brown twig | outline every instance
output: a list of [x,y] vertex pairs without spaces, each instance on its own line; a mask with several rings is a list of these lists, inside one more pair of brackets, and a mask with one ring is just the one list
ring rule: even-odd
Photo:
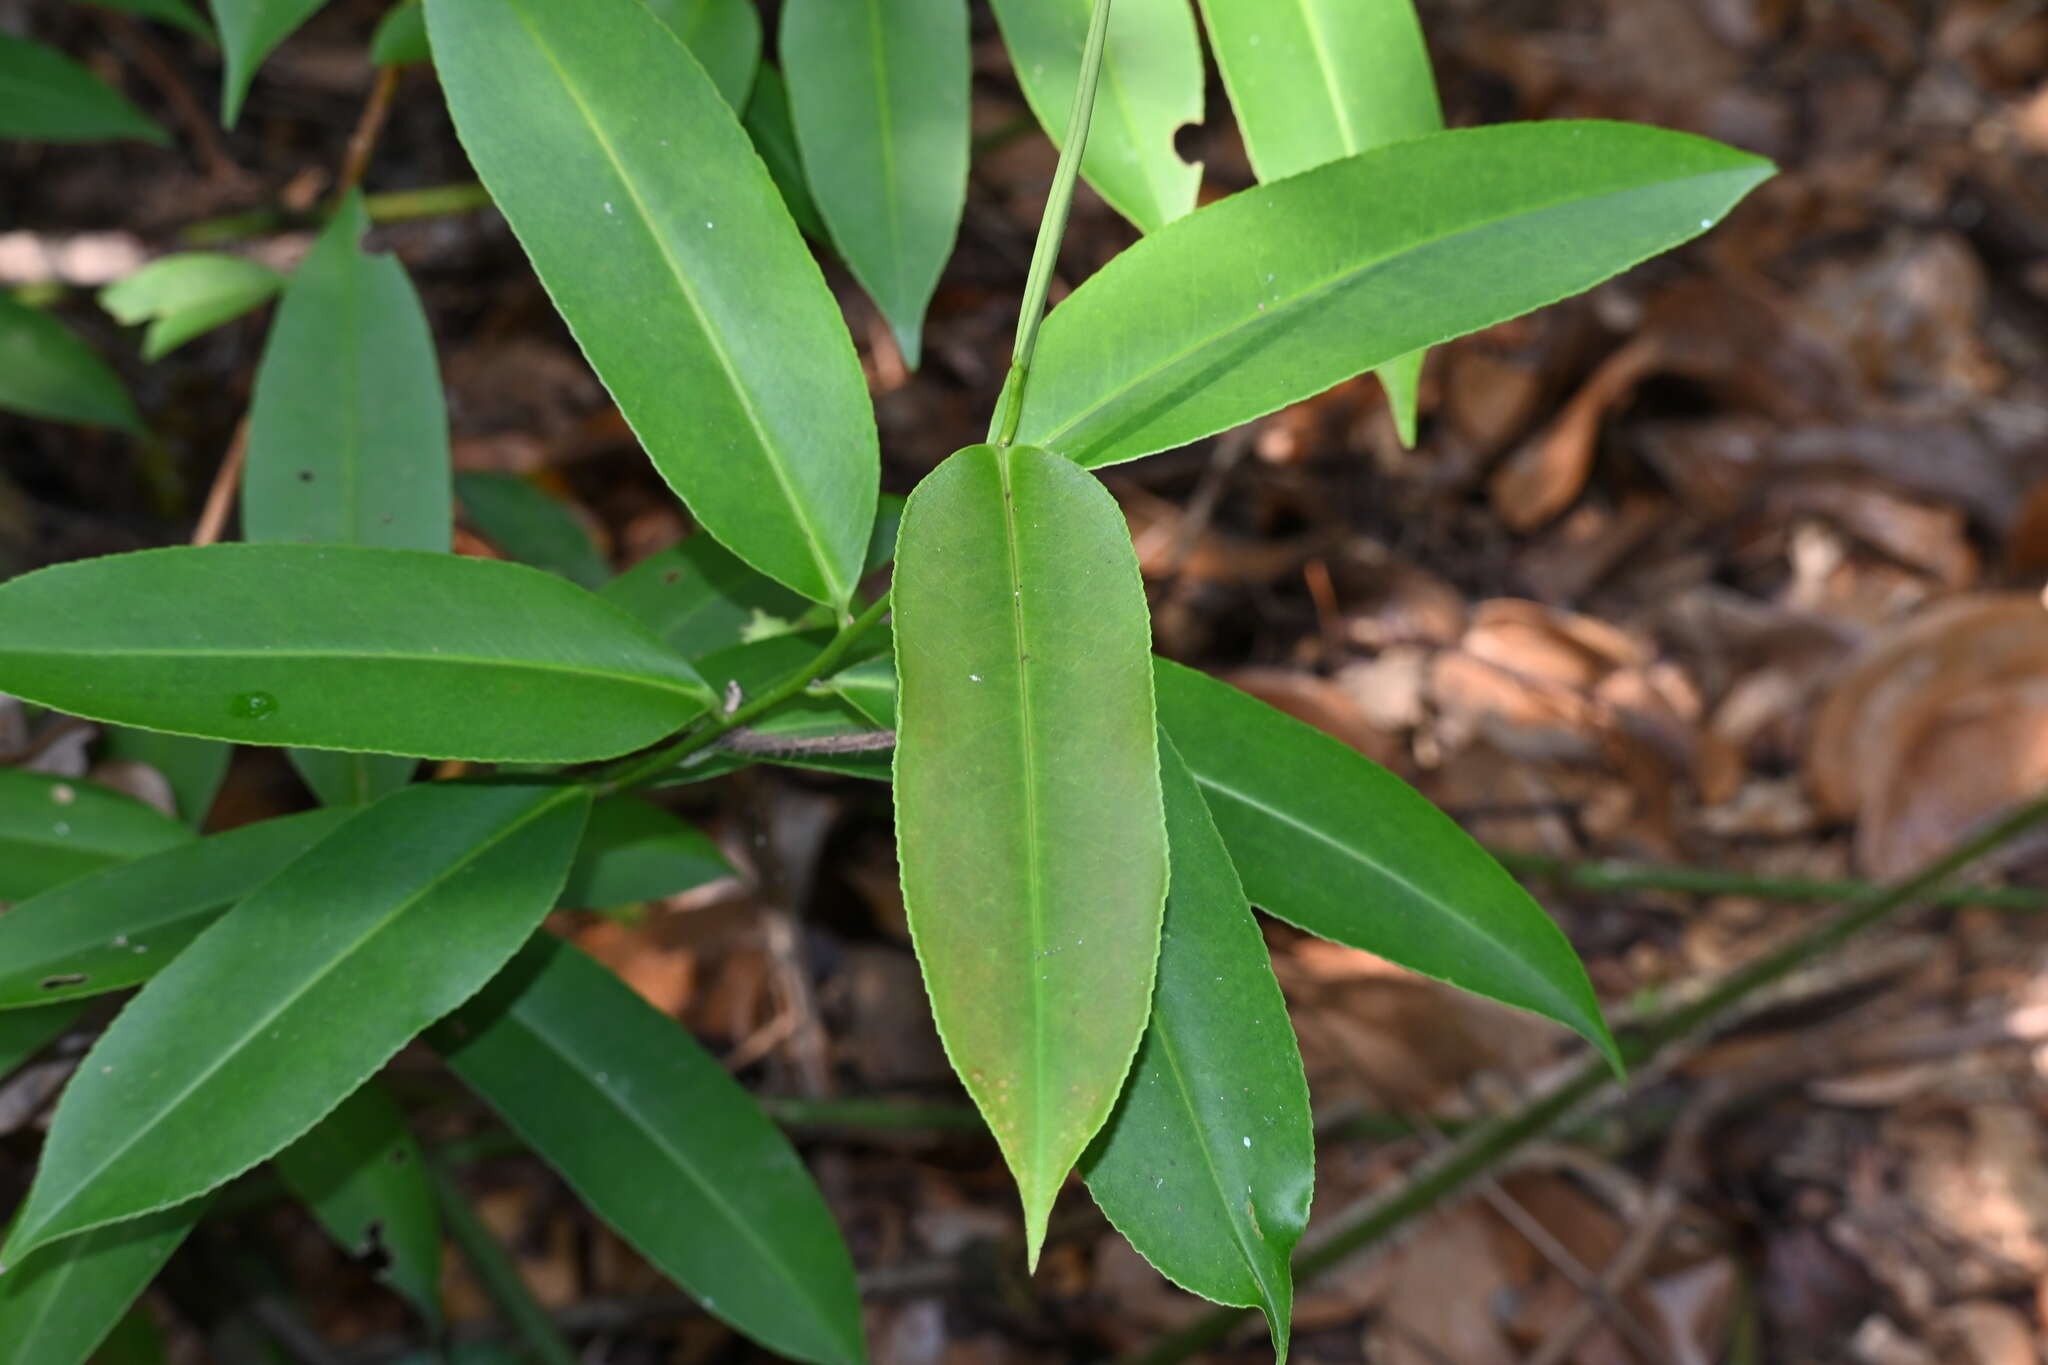
[[95,15],[104,29],[144,77],[158,90],[198,155],[205,175],[211,180],[225,183],[248,178],[229,156],[215,124],[152,37],[128,15],[99,9]]
[[227,451],[210,488],[201,516],[190,543],[197,548],[212,545],[220,539],[237,494],[247,454],[250,426],[246,413],[236,426]]
[[385,66],[380,68],[356,126],[349,139],[334,198],[338,201],[359,186],[363,179],[387,120],[399,77],[399,67]]

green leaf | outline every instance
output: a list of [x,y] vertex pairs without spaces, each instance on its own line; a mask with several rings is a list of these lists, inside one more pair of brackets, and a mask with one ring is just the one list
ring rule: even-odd
[[638,0],[429,0],[437,63],[462,141],[560,310],[661,472],[711,534],[753,566],[813,600],[841,607],[850,599],[874,521],[879,466],[875,431],[862,373],[833,297],[745,134],[696,61]]
[[1160,751],[1172,870],[1151,1020],[1120,1104],[1082,1166],[1091,1191],[1114,1226],[1168,1279],[1215,1302],[1263,1309],[1284,1365],[1292,1304],[1291,1253],[1306,1227],[1314,1180],[1313,1120],[1299,1049],[1263,941],[1232,864],[1192,775],[1169,741]]
[[806,622],[816,608],[805,599],[755,571],[708,536],[699,534],[648,557],[605,585],[599,594],[633,615],[678,653],[693,659],[740,643],[764,623],[786,631]]
[[862,662],[835,675],[827,681],[829,688],[844,699],[879,729],[893,730],[897,722],[897,703],[896,670],[893,656],[884,656]]
[[1157,661],[1156,678],[1160,719],[1199,783],[1253,904],[1311,933],[1379,955],[1419,973],[1558,1021],[1589,1039],[1619,1067],[1619,1056],[1583,967],[1565,936],[1539,905],[1452,820],[1394,775],[1349,747],[1225,684],[1179,665]]
[[1396,144],[1234,195],[1133,246],[1078,289],[1047,318],[1025,400],[1020,436],[1093,466],[1136,458],[1239,425],[1419,349],[1517,316],[1592,286],[1707,229],[1772,171],[1768,162],[1697,137],[1625,124],[1556,122],[1453,131]]
[[167,1365],[169,1358],[162,1332],[145,1303],[136,1302],[123,1314],[89,1361],[89,1365]]
[[98,7],[130,13],[182,28],[200,38],[211,41],[213,37],[212,27],[186,0],[87,0]]
[[256,71],[273,50],[322,6],[324,0],[210,0],[226,59],[223,80],[223,125],[230,128],[235,126]]
[[0,289],[0,409],[53,420],[95,426],[106,426],[140,436],[146,429],[119,378],[95,352],[55,318],[21,303]]
[[151,263],[102,290],[97,298],[102,307],[125,325],[149,324],[142,349],[145,360],[155,361],[190,340],[264,304],[284,286],[284,277],[262,264],[246,258],[219,253],[196,252],[165,257]]
[[308,788],[324,806],[350,806],[368,804],[408,784],[418,770],[419,758],[400,755],[298,748],[290,750],[290,761]]
[[613,575],[590,535],[566,505],[523,477],[495,473],[466,473],[455,476],[456,493],[471,525],[508,557],[561,576],[588,589],[600,589]]
[[[1203,119],[1205,71],[1193,15],[1185,0],[1119,0],[1112,12],[1096,107],[1083,158],[1082,174],[1112,207],[1145,232],[1153,232],[1194,209],[1201,176],[1200,168],[1183,160],[1174,146],[1178,129]],[[993,0],[993,7],[1028,104],[1056,145],[1064,139],[1089,24],[1091,0]]]
[[108,1227],[40,1250],[0,1276],[0,1365],[82,1365],[107,1336],[197,1224],[205,1201],[196,1199],[186,1205]]
[[200,932],[342,825],[349,811],[318,811],[265,821],[177,846],[73,880],[24,901],[0,918],[0,1011],[104,994],[141,983],[160,973]]
[[[12,1075],[65,1033],[83,1013],[85,1006],[81,1003],[46,1005],[31,1010],[11,1011],[0,1015],[0,1080]],[[0,1279],[0,1289],[4,1289],[4,1279]]]
[[160,773],[171,786],[178,816],[194,830],[203,827],[226,776],[232,753],[231,747],[211,740],[112,726],[105,731],[103,752],[107,758],[143,763]]
[[560,901],[563,906],[594,909],[613,909],[659,899],[735,874],[710,837],[664,809],[634,797],[621,795],[602,799],[593,806],[583,840]]
[[676,35],[699,63],[727,103],[736,110],[745,107],[758,70],[763,36],[758,13],[751,0],[647,0],[647,7]]
[[1149,667],[1149,614],[1124,516],[1100,482],[1066,461],[1035,448],[974,446],[953,455],[912,493],[902,526],[893,602],[901,703],[895,766],[899,854],[906,907],[940,1035],[1019,1182],[1034,1266],[1058,1189],[1114,1105],[1148,1017],[1168,873]]
[[253,744],[294,745],[500,762],[575,762],[620,755],[672,733],[708,709],[712,696],[688,666],[622,611],[556,577],[518,565],[409,551],[269,544],[147,551],[59,565],[0,584],[0,690],[95,719]]
[[0,768],[0,901],[18,901],[113,864],[125,862],[191,840],[191,831],[173,819],[131,797],[95,783]]
[[190,1200],[273,1155],[307,1132],[417,1033],[479,990],[538,926],[564,881],[589,804],[581,788],[437,783],[408,788],[368,808],[209,928],[130,1002],[87,1056],[57,1107],[40,1166],[5,1247],[6,1262],[63,1237]]
[[[1431,63],[1411,0],[1201,0],[1207,27],[1253,165],[1262,181],[1270,182],[1391,143],[1440,131],[1444,125]],[[1379,370],[1404,444],[1415,443],[1417,390],[1424,354],[1418,351]]]
[[825,1365],[863,1360],[860,1310],[850,1257],[825,1204],[794,1150],[743,1090],[684,1030],[579,951],[542,934],[480,997],[429,1036],[456,1073],[562,1176],[600,1218],[716,1316],[777,1352]]
[[407,1124],[404,1113],[374,1079],[357,1090],[315,1126],[273,1159],[279,1175],[347,1255],[378,1259],[377,1276],[412,1302],[432,1325],[440,1322],[441,1225],[438,1205],[419,1144]]
[[811,194],[801,158],[784,78],[772,63],[762,61],[742,122],[765,166],[781,194],[794,222],[805,235],[820,243],[829,243],[829,234],[816,203]]
[[838,250],[889,321],[909,367],[919,366],[924,317],[958,232],[965,201],[970,141],[970,56],[966,0],[788,0],[781,15],[780,46],[797,137],[809,183]]
[[82,66],[52,48],[0,32],[0,138],[58,142],[84,142],[127,138],[168,146],[170,136],[124,97]]
[[372,36],[371,61],[379,67],[400,66],[430,62],[431,53],[422,0],[403,0],[385,14]]

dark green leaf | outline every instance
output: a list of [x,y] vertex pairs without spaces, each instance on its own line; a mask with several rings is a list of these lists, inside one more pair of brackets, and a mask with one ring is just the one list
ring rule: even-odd
[[63,422],[112,427],[135,435],[144,432],[142,421],[121,382],[105,362],[60,322],[44,313],[20,303],[0,289],[0,409]]
[[191,839],[191,831],[169,817],[135,799],[94,783],[0,768],[0,901],[17,901],[106,867],[147,855]]
[[781,11],[780,48],[795,127],[808,181],[840,253],[889,321],[909,367],[919,366],[923,319],[957,234],[965,201],[970,133],[970,60],[967,4],[960,0],[790,0]]
[[1587,976],[1570,944],[1542,908],[1454,822],[1397,777],[1347,746],[1210,677],[1161,660],[1156,671],[1160,719],[1199,783],[1253,903],[1311,933],[1371,952],[1426,975],[1558,1021],[1584,1035],[1619,1065],[1619,1057]]
[[224,545],[149,551],[56,566],[0,584],[0,689],[95,719],[248,743],[301,745],[489,761],[574,762],[619,755],[669,734],[707,709],[711,694],[690,668],[622,611],[560,579],[522,566],[419,552],[333,547]]
[[753,87],[760,60],[762,37],[760,18],[751,0],[647,0],[648,7],[688,47],[727,103],[735,110],[743,108]]
[[1172,872],[1151,1021],[1119,1105],[1082,1167],[1091,1191],[1110,1220],[1153,1265],[1175,1283],[1219,1303],[1264,1309],[1281,1363],[1286,1359],[1292,1300],[1290,1256],[1306,1226],[1314,1180],[1313,1120],[1299,1051],[1263,939],[1198,786],[1169,741],[1160,747]]
[[829,234],[808,186],[798,144],[784,79],[772,63],[762,62],[742,121],[793,219],[803,233],[820,243],[829,243]]
[[291,763],[309,789],[324,806],[365,805],[406,785],[418,770],[419,758],[400,755],[298,748],[290,751]]
[[1069,462],[1035,448],[975,446],[959,452],[925,479],[908,501],[892,598],[901,696],[895,769],[899,854],[908,917],[946,1050],[1001,1146],[1023,1194],[1029,1255],[1035,1265],[1051,1206],[1068,1173],[1110,1113],[1147,1022],[1168,875],[1149,664],[1149,616],[1126,521],[1101,483]]
[[223,125],[232,128],[237,123],[245,97],[259,67],[273,50],[322,6],[324,0],[210,0],[226,59],[223,81]]
[[[1081,173],[1109,204],[1145,232],[1154,231],[1195,208],[1201,168],[1183,161],[1174,144],[1179,129],[1203,120],[1205,71],[1192,12],[1184,0],[1118,0],[1112,14],[1096,104]],[[1057,145],[1065,136],[1090,18],[1091,0],[993,0],[993,7],[1026,98],[1039,121]]]
[[432,1324],[441,1317],[439,1286],[441,1242],[439,1210],[420,1147],[400,1108],[374,1079],[345,1099],[335,1110],[273,1159],[279,1175],[347,1254],[356,1258],[378,1258],[377,1276],[410,1300]]
[[365,810],[212,926],[131,1001],[89,1053],[58,1105],[34,1184],[8,1237],[6,1261],[60,1238],[190,1200],[278,1152],[320,1120],[421,1030],[469,997],[507,961],[555,902],[580,836],[589,794],[579,788],[435,783],[408,788]]
[[567,506],[525,478],[495,473],[465,473],[456,477],[456,493],[471,525],[508,557],[558,575],[589,589],[601,588],[613,575],[590,535]]
[[34,1009],[0,1013],[0,1079],[10,1076],[64,1034],[81,1015],[85,1007],[81,1002],[40,1006]]
[[612,909],[666,897],[733,874],[733,870],[708,836],[667,811],[635,797],[615,796],[596,802],[560,903],[566,907]]
[[784,633],[807,623],[817,607],[746,565],[708,536],[699,534],[645,559],[604,586],[600,594],[632,614],[681,655],[694,659],[766,634]]
[[163,1334],[146,1304],[139,1302],[130,1307],[91,1357],[88,1365],[167,1365],[169,1357]]
[[0,138],[60,142],[93,141],[131,138],[165,146],[171,141],[167,133],[120,94],[83,67],[54,49],[0,32]]
[[884,656],[862,662],[835,675],[829,681],[829,688],[844,699],[879,729],[894,730],[897,721],[896,672],[893,656]]
[[54,1001],[97,995],[139,984],[160,973],[201,931],[342,825],[348,811],[320,811],[265,821],[110,867],[43,892],[0,916],[0,1010],[13,1010]]
[[429,0],[436,61],[464,145],[571,327],[663,475],[712,534],[747,562],[813,600],[841,607],[850,599],[872,529],[878,476],[876,437],[865,382],[835,301],[749,140],[697,62],[639,0]]
[[195,1200],[186,1205],[108,1227],[42,1249],[0,1275],[0,1365],[83,1365],[198,1222],[205,1200]]
[[215,741],[111,725],[105,732],[104,751],[108,758],[143,763],[160,773],[171,787],[178,816],[194,830],[203,827],[227,773],[232,754],[231,747]]
[[480,997],[429,1036],[454,1070],[568,1181],[594,1212],[712,1313],[776,1351],[822,1365],[863,1360],[860,1310],[851,1261],[829,1211],[792,1148],[735,1081],[677,1025],[576,949],[542,935]]
[[97,297],[102,307],[125,325],[149,324],[142,349],[145,360],[155,361],[186,342],[264,304],[284,286],[284,276],[248,258],[216,253],[188,253],[159,259],[103,289]]
[[371,52],[372,62],[381,67],[425,63],[432,60],[422,0],[403,0],[386,13],[373,34]]
[[1698,137],[1623,124],[1560,122],[1498,126],[1436,134],[1345,159],[1213,204],[1121,254],[1053,311],[1045,327],[1024,405],[1021,437],[1093,466],[1131,459],[1234,427],[1422,348],[1511,318],[1585,289],[1706,230],[1772,171],[1767,162]]

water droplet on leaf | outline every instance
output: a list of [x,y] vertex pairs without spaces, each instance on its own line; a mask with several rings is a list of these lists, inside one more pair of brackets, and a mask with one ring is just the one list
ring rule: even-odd
[[230,714],[238,719],[265,720],[278,710],[279,703],[275,696],[266,692],[255,691],[238,695],[231,699],[229,705]]

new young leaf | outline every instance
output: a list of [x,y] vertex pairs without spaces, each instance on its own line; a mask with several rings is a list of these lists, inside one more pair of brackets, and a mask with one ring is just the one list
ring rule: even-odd
[[264,304],[284,286],[284,278],[268,267],[243,257],[204,252],[169,256],[153,262],[102,290],[97,298],[103,308],[126,326],[149,323],[142,350],[145,360],[156,361],[186,342]]

